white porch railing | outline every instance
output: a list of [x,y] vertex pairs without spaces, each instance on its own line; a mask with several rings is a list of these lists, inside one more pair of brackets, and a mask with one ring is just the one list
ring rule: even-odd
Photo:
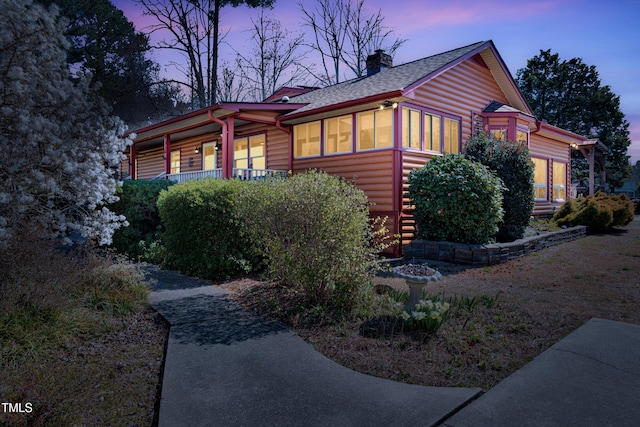
[[[287,175],[287,171],[264,169],[233,168],[232,177],[243,180],[250,180],[265,179],[275,177],[280,177],[285,178]],[[185,172],[167,175],[168,179],[177,183],[183,182],[187,180],[195,180],[209,177],[219,179],[223,178],[222,168],[217,169]]]
[[234,168],[232,178],[237,178],[243,180],[251,180],[271,178],[278,177],[282,178],[286,178],[287,175],[287,171],[264,169],[256,169],[238,168]]
[[187,180],[194,180],[206,178],[222,178],[222,168],[217,169],[205,170],[185,172],[175,174],[171,174],[167,175],[168,179],[177,183],[183,182]]

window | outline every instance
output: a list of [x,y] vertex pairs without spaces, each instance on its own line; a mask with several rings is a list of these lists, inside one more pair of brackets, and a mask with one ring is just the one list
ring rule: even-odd
[[350,115],[325,120],[324,125],[324,137],[325,141],[324,154],[330,154],[352,152],[352,116]]
[[443,151],[446,153],[451,153],[455,154],[459,153],[459,122],[456,120],[445,118],[444,121],[444,144]]
[[234,168],[245,169],[266,169],[265,140],[265,135],[257,135],[247,138],[242,138],[234,140]]
[[212,143],[207,143],[203,144],[203,170],[211,170],[216,168],[216,157],[215,142],[210,142]]
[[494,139],[500,141],[505,141],[506,139],[506,130],[504,129],[494,129],[490,130],[490,135],[491,139]]
[[534,196],[536,200],[547,200],[547,190],[548,168],[548,164],[547,160],[535,158],[533,158],[534,168]]
[[177,151],[172,151],[170,155],[170,174],[179,174],[180,172],[180,161],[181,159],[179,150],[175,150]]
[[294,157],[307,157],[320,155],[320,121],[317,121],[294,126]]
[[552,197],[554,201],[560,201],[566,199],[566,164],[558,162],[553,162],[553,192]]
[[402,111],[402,145],[405,147],[420,149],[420,128],[421,112],[413,109],[403,108]]
[[526,144],[528,144],[528,139],[529,135],[528,131],[524,130],[517,130],[516,133],[516,141],[518,142],[522,142]]
[[441,117],[439,116],[428,114],[424,114],[424,149],[439,152],[441,152]]
[[377,110],[359,114],[357,118],[357,150],[365,150],[391,147],[393,144],[393,109]]

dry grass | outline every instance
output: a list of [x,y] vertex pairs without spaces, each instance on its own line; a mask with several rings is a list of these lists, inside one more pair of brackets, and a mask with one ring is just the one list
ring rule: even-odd
[[[373,337],[363,337],[359,331],[366,318],[338,321],[313,316],[313,312],[300,316],[300,302],[276,286],[255,283],[256,287],[238,296],[245,306],[285,321],[301,336],[330,358],[354,370],[380,377],[416,384],[444,386],[478,386],[488,389],[524,365],[553,344],[591,318],[597,317],[640,324],[640,222],[637,217],[629,226],[610,234],[589,236],[580,240],[559,245],[500,265],[481,268],[467,268],[443,265],[439,267],[445,277],[441,281],[428,284],[425,289],[427,294],[457,301],[483,296],[485,301],[491,301],[499,294],[496,305],[480,303],[469,311],[461,304],[452,310],[451,316],[434,336],[400,332]],[[386,296],[381,295],[368,307],[368,319],[384,314]],[[402,289],[405,285],[401,279],[376,278],[376,283]]]
[[110,254],[60,252],[50,247],[48,243],[29,235],[17,240],[11,250],[0,253],[0,308],[0,402],[31,404],[32,411],[27,413],[0,413],[0,425],[22,426],[59,425],[99,425],[148,426],[153,422],[167,330],[166,324],[146,304],[146,289],[137,270],[121,259]]

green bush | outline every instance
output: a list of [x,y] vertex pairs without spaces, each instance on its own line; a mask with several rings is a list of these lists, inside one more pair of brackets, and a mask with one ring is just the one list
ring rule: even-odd
[[236,215],[236,204],[238,196],[243,189],[252,183],[233,180],[205,179],[203,180],[192,180],[172,186],[160,194],[158,206],[164,229],[163,240],[166,251],[167,267],[175,268],[186,274],[213,279],[225,279],[236,275],[251,272],[259,263],[253,245],[246,239],[241,222]]
[[534,179],[534,170],[529,151],[526,143],[520,142],[496,140],[491,138],[485,132],[468,138],[465,150],[466,157],[479,162],[491,169],[503,182],[506,187],[503,197],[503,205],[504,213],[503,222],[498,231],[496,237],[498,241],[512,241],[523,237],[535,205],[533,189]]
[[609,196],[604,193],[599,192],[592,196],[582,197],[566,201],[558,212],[554,215],[553,219],[559,226],[570,226],[583,225],[588,227],[590,232],[601,232],[608,231],[612,228],[618,226],[623,226],[628,224],[634,219],[634,208],[633,204],[626,195],[614,196],[616,195]]
[[375,250],[370,244],[371,233],[367,196],[353,185],[341,179],[314,170],[285,179],[254,183],[243,193],[239,203],[240,215],[245,221],[251,235],[266,258],[270,277],[283,285],[303,293],[307,302],[312,306],[320,306],[341,312],[350,312],[372,279],[376,265]]
[[143,259],[147,260],[148,256],[147,248],[157,242],[161,235],[162,227],[157,205],[158,197],[161,191],[167,189],[173,182],[166,180],[126,180],[117,190],[119,201],[111,205],[110,209],[117,214],[124,215],[129,223],[127,227],[120,228],[114,233],[112,246],[119,252],[127,255],[133,259]]
[[488,168],[461,155],[446,154],[442,157],[434,158],[422,168],[414,170],[409,174],[409,195],[412,203],[415,207],[413,214],[417,228],[417,237],[432,240],[441,240],[464,243],[479,244],[491,242],[497,231],[503,217],[502,200],[504,185]]

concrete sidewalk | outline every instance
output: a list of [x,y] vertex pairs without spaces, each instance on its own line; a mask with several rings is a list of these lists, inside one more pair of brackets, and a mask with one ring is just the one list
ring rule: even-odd
[[444,388],[409,385],[360,374],[343,367],[317,353],[313,348],[282,325],[246,312],[227,296],[227,292],[197,279],[187,278],[176,273],[156,270],[151,266],[146,268],[148,276],[156,280],[149,301],[171,325],[161,396],[159,427],[190,426],[368,426],[406,425],[459,427],[467,426],[636,426],[640,419],[640,326],[597,319],[593,319],[482,396],[482,389]]

